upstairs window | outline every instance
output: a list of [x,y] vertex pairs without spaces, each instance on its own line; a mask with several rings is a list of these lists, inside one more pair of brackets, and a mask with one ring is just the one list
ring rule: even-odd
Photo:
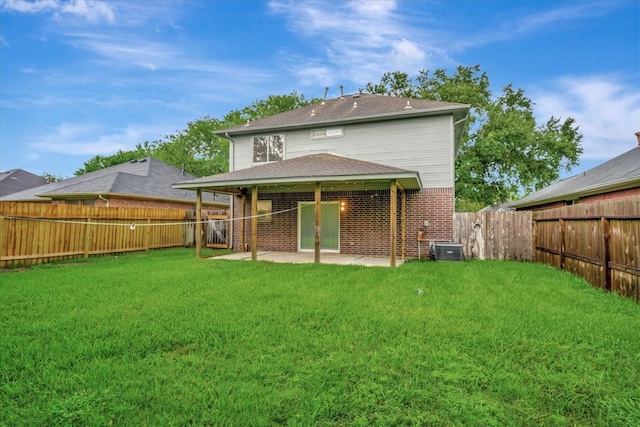
[[264,136],[254,137],[253,146],[253,163],[262,163],[273,162],[283,160],[284,154],[284,135],[270,135],[268,136]]

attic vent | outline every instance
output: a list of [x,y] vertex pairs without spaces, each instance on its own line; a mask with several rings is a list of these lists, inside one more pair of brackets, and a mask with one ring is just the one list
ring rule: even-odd
[[136,163],[139,161],[136,159],[132,160],[131,159],[130,163]]
[[146,157],[145,159],[140,159],[139,162],[142,163],[147,161]]
[[360,97],[362,95],[359,93],[355,94],[353,96],[354,100],[355,99]]

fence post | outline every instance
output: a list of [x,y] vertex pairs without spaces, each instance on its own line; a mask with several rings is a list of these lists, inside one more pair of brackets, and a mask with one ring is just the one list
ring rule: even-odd
[[564,270],[565,268],[565,226],[564,221],[561,217],[559,220],[560,230],[560,254],[559,258],[560,262],[560,269]]
[[609,265],[610,259],[610,220],[605,217],[601,218],[603,241],[604,275],[604,287],[607,291],[611,291],[612,283],[611,270]]
[[84,228],[84,258],[88,258],[89,256],[90,244],[90,232],[89,228],[90,218],[86,218],[86,222]]
[[144,246],[146,252],[150,249],[150,245],[151,223],[151,219],[147,217],[147,226],[145,230],[145,234],[144,239],[145,239]]

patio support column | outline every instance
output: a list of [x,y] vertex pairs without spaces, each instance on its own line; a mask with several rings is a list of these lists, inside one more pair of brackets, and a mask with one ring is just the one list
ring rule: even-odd
[[406,255],[406,191],[401,187],[401,258],[404,263]]
[[197,258],[201,258],[202,240],[202,188],[197,188],[196,195],[196,222],[195,233],[196,255]]
[[245,237],[246,231],[246,192],[243,191],[241,198],[241,218],[242,216],[241,225],[240,251],[246,251],[246,235]]
[[397,226],[397,190],[398,186],[397,181],[393,180],[390,185],[390,266],[395,268],[396,264],[396,248]]
[[257,255],[258,233],[258,220],[257,216],[258,212],[257,205],[258,207],[258,186],[253,186],[252,191],[251,224],[251,256],[253,261],[257,260]]
[[320,263],[321,235],[321,183],[315,183],[315,215],[314,219],[315,223],[314,244],[314,263]]

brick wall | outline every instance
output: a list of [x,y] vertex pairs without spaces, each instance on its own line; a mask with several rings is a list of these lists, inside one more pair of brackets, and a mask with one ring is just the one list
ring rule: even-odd
[[640,187],[636,188],[629,189],[613,192],[584,197],[579,199],[579,203],[590,203],[608,200],[620,199],[624,198],[628,198],[640,196]]
[[[345,210],[340,212],[340,252],[347,254],[359,254],[388,256],[390,252],[390,190],[372,191],[374,190],[354,192],[322,192],[322,202],[345,202]],[[418,257],[417,231],[425,231],[425,240],[451,241],[453,233],[453,188],[437,188],[406,192],[406,256],[411,257]],[[271,222],[258,222],[258,250],[294,252],[298,249],[298,201],[314,202],[314,193],[305,193],[259,194],[259,200],[272,200],[272,212],[282,212],[272,215]],[[397,211],[397,256],[401,254],[401,197],[399,192]],[[242,250],[240,244],[242,221],[233,221],[234,234],[233,249]],[[245,224],[245,243],[250,244],[251,236],[251,221],[248,217]],[[236,219],[241,216],[241,198],[236,196],[234,210]],[[251,197],[247,196],[245,215],[249,217],[251,213]],[[425,241],[421,250],[426,251],[428,246]],[[424,220],[429,220],[429,227],[423,226]]]
[[[609,200],[622,199],[640,196],[640,187],[629,189],[606,193],[592,195],[579,198],[575,203],[577,204],[592,203]],[[553,209],[566,206],[568,204],[564,200],[530,207],[520,208],[520,210],[535,210],[533,211],[542,210]]]
[[[138,207],[143,208],[166,209],[194,210],[196,205],[195,199],[193,202],[176,202],[153,200],[113,197],[108,197],[108,207]],[[100,199],[85,199],[83,200],[56,200],[52,201],[52,204],[74,204],[90,206],[107,206],[107,201]],[[203,209],[219,209],[223,206],[214,205],[203,203]]]

